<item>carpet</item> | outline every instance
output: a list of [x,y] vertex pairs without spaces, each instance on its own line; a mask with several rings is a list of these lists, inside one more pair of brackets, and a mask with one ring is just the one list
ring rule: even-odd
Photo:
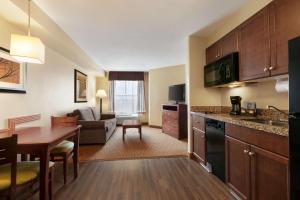
[[147,126],[142,126],[142,140],[139,139],[138,129],[126,129],[125,141],[123,141],[122,136],[122,127],[118,127],[114,133],[105,145],[81,145],[79,149],[79,161],[104,160],[133,159],[146,158],[158,157],[181,156],[186,156],[188,147],[186,140],[178,140],[166,134],[162,133],[162,129],[151,128]]

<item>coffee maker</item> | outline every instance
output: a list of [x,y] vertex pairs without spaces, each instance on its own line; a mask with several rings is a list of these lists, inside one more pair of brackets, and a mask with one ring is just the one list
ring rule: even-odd
[[242,98],[239,96],[230,96],[231,103],[232,105],[232,109],[230,113],[232,115],[240,115],[241,113],[241,102]]

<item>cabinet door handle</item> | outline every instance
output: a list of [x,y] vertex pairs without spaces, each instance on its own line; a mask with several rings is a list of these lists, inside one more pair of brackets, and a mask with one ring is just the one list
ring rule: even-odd
[[245,149],[243,152],[246,154],[250,153],[249,152],[249,150]]
[[264,73],[265,72],[269,71],[269,68],[265,67],[264,69]]
[[251,152],[249,152],[249,156],[252,156],[256,153]]
[[270,71],[276,68],[273,66],[269,67],[269,69]]

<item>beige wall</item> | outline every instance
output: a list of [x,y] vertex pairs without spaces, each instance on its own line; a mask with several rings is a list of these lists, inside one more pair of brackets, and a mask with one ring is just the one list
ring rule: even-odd
[[[144,75],[144,81],[145,99],[145,107],[146,111],[144,114],[140,114],[140,120],[144,123],[148,123],[148,101],[149,92],[148,89],[148,82],[149,84],[148,77],[148,72],[145,72]],[[96,88],[97,90],[102,89],[106,91],[107,95],[109,95],[109,83],[107,75],[106,77],[97,77],[96,80]],[[102,104],[103,102],[102,106],[103,112],[109,112],[109,96],[108,98],[104,98]],[[99,99],[97,98],[96,98],[96,106],[98,110],[100,105],[99,103]]]
[[[95,76],[91,73],[81,68],[76,64],[57,53],[49,48],[46,48],[46,55],[45,64],[39,65],[29,64],[27,71],[27,94],[10,94],[0,93],[0,129],[7,127],[7,118],[40,113],[42,114],[42,120],[38,123],[44,125],[49,124],[51,115],[62,115],[76,108],[95,104]],[[88,74],[88,103],[74,103],[74,67]],[[2,18],[0,18],[0,46],[9,49],[10,34],[15,33],[26,34],[21,32],[18,28],[9,23]]]
[[267,105],[272,105],[277,107],[281,109],[288,110],[288,94],[287,92],[281,93],[276,92],[275,87],[276,80],[272,80],[272,81],[265,82],[252,84],[246,87],[232,88],[226,88],[222,89],[221,102],[222,106],[229,106],[231,105],[230,100],[230,96],[234,96],[237,95],[242,97],[242,102],[244,101],[245,102],[252,101],[256,102],[258,108],[262,108],[266,109]]
[[149,72],[149,125],[160,126],[162,125],[162,104],[168,103],[168,89],[170,85],[179,84],[185,83],[185,65],[179,65],[177,66],[173,66],[167,67],[151,70]]
[[220,94],[220,89],[216,88],[204,88],[204,66],[206,62],[205,52],[206,46],[206,39],[199,37],[191,36],[189,39],[188,59],[189,59],[188,65],[189,83],[189,105],[193,106],[200,105],[210,106],[217,105],[221,105]]

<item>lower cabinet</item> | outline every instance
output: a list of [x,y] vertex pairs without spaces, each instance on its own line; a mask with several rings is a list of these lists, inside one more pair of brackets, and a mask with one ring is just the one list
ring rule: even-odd
[[228,185],[236,195],[238,195],[241,199],[262,200],[285,200],[289,199],[288,192],[288,158],[271,152],[228,136],[226,136],[226,181]]
[[241,199],[246,200],[250,199],[250,158],[248,154],[250,151],[250,145],[230,137],[226,136],[225,139],[225,146],[226,174],[226,181],[228,185]]
[[251,160],[251,189],[252,199],[259,200],[284,200],[289,199],[288,192],[288,159],[284,157],[251,145],[251,150],[250,154]]
[[201,163],[205,164],[206,160],[205,153],[205,132],[202,131],[197,129],[193,128],[193,154]]

